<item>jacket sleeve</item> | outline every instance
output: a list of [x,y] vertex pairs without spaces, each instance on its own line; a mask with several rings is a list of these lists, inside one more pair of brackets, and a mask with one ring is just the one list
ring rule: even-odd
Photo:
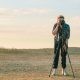
[[57,24],[56,22],[53,27],[52,31],[56,28]]
[[63,32],[62,36],[64,40],[71,38],[70,37],[70,27],[67,23],[63,29]]
[[71,38],[70,37],[70,27],[71,26],[67,25],[67,39]]

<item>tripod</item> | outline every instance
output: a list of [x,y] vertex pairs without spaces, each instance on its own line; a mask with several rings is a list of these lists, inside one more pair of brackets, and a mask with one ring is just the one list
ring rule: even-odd
[[[73,75],[74,79],[75,77],[73,69],[71,62],[68,51],[68,47],[66,43],[64,43],[66,42],[62,40],[62,44],[63,46],[65,44],[67,51],[67,53],[70,65]],[[53,63],[50,71],[49,78],[51,75],[51,74],[53,67]],[[60,44],[60,42],[61,40],[59,40],[58,44],[58,48],[59,50]],[[57,53],[58,50],[56,52]]]

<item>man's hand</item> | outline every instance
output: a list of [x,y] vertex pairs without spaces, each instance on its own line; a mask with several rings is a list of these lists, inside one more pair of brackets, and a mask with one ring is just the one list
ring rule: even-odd
[[57,22],[57,26],[58,28],[62,28],[61,22],[60,18]]
[[62,26],[60,20],[57,24],[58,29],[61,28],[62,28]]

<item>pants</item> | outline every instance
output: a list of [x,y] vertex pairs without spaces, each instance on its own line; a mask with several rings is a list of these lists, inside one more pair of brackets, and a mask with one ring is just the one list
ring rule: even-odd
[[59,41],[55,41],[54,48],[54,57],[53,64],[53,68],[57,68],[58,66],[59,57],[60,51],[61,49],[61,62],[62,68],[64,68],[65,70],[66,66],[66,58],[67,50],[64,49],[62,43],[62,39],[59,43]]

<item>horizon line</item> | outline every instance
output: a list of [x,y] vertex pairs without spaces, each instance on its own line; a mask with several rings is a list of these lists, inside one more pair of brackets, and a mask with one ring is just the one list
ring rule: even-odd
[[[0,47],[0,49],[54,49],[54,46],[53,48],[49,47],[51,48],[46,47],[48,48],[43,47],[45,48],[12,48]],[[71,46],[68,48],[80,48],[80,47]]]

